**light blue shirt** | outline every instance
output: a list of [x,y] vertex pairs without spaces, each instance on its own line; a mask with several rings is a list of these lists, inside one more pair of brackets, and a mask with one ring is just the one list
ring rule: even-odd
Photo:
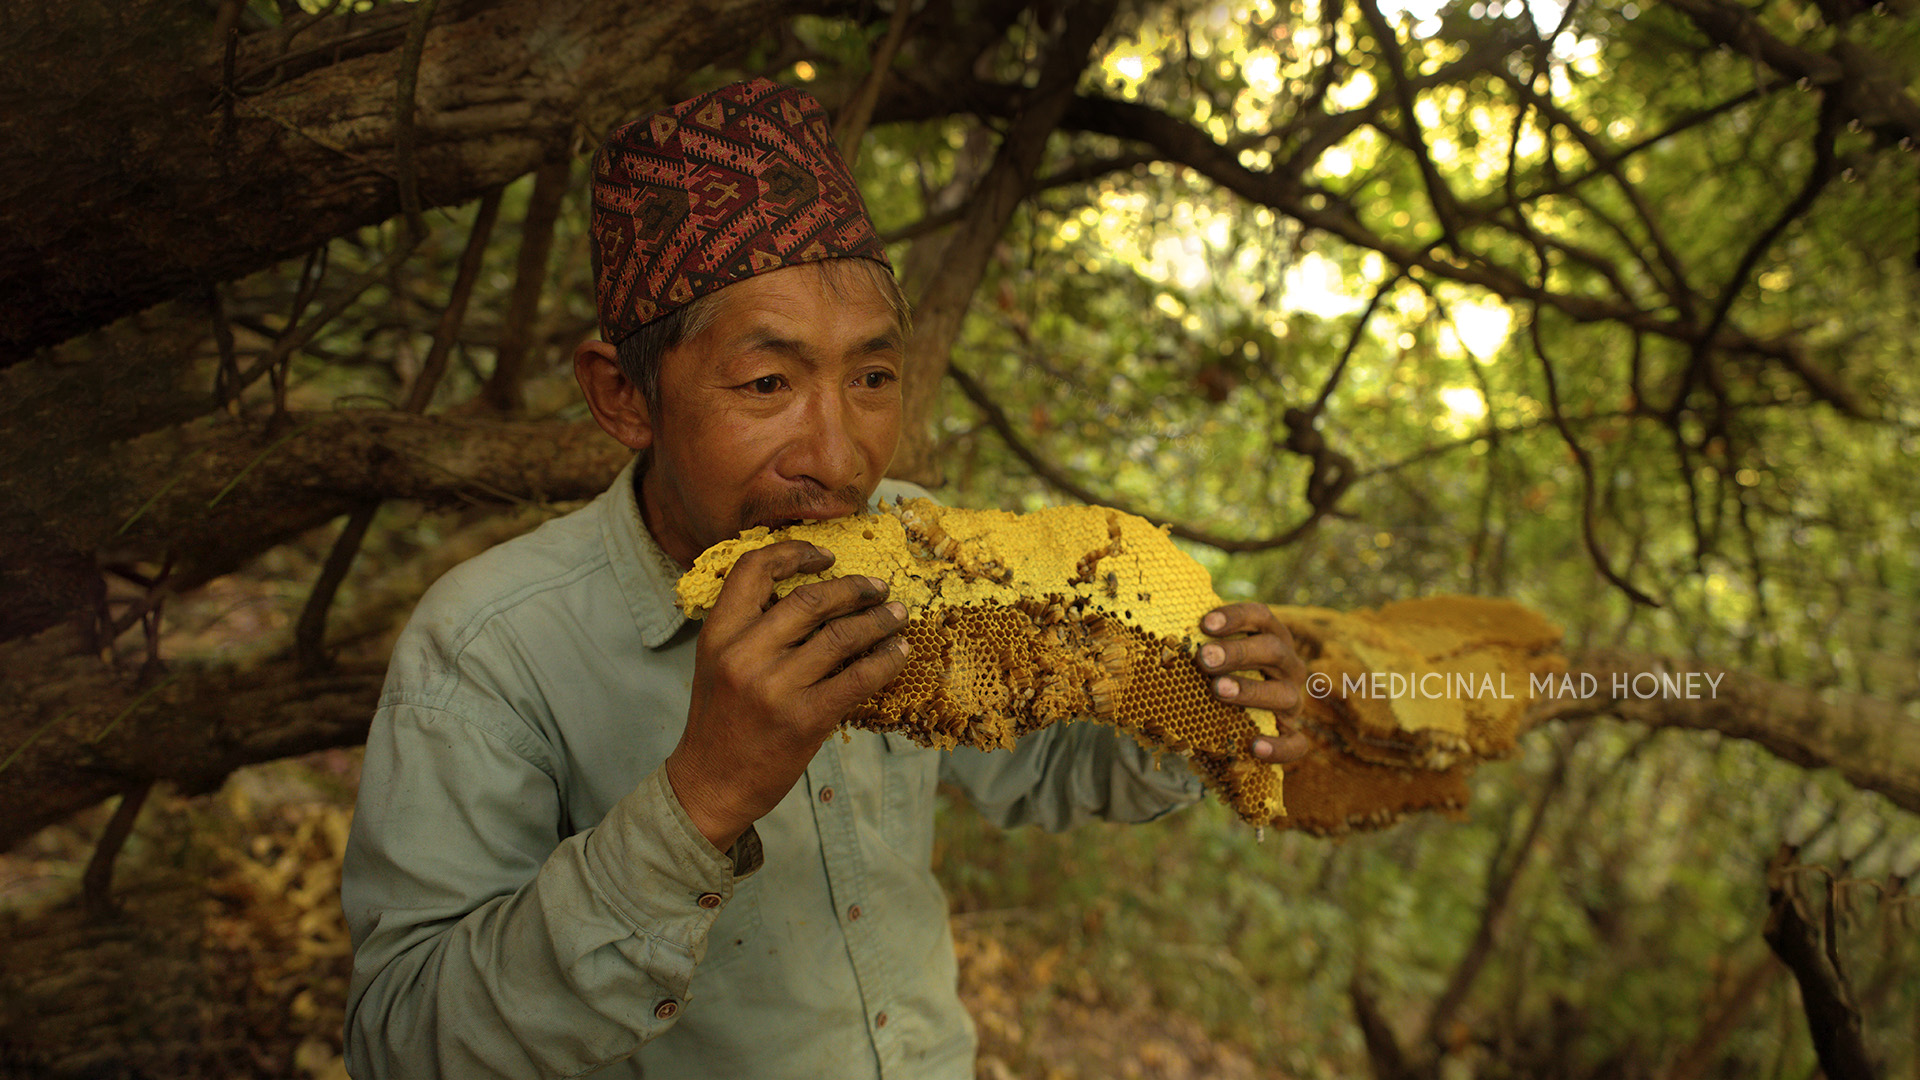
[[[1199,784],[1178,758],[1161,768],[1133,741],[1100,724],[1059,725],[1025,737],[1014,752],[932,751],[899,736],[856,731],[829,738],[790,793],[726,854],[714,849],[680,808],[661,767],[686,722],[698,624],[685,621],[673,603],[678,571],[641,524],[630,465],[594,503],[461,565],[428,590],[397,644],[369,740],[341,892],[356,951],[346,1030],[348,1068],[356,1078],[431,1077],[971,1078],[975,1035],[959,999],[946,900],[930,869],[936,783],[955,783],[992,821],[1062,829],[1091,818],[1144,821],[1198,798]],[[875,499],[920,491],[888,481]]]

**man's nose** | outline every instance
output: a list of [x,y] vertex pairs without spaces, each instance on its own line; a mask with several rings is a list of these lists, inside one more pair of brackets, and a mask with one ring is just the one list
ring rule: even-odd
[[865,478],[866,462],[858,438],[857,418],[853,405],[838,393],[819,393],[810,396],[802,427],[790,458],[789,474],[812,480],[831,492],[856,486]]

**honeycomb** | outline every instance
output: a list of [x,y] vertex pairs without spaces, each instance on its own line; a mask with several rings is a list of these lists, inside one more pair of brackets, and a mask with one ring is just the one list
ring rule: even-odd
[[[1271,713],[1224,704],[1213,696],[1194,658],[1200,617],[1221,603],[1205,570],[1174,546],[1163,530],[1138,517],[1101,507],[1059,507],[1026,514],[947,508],[923,499],[906,501],[882,512],[773,530],[754,528],[705,552],[678,585],[679,606],[691,617],[702,617],[715,601],[729,569],[745,552],[784,539],[805,539],[836,554],[831,576],[866,574],[888,581],[891,596],[909,609],[904,636],[914,650],[903,673],[848,715],[848,723],[872,730],[900,732],[933,747],[1010,748],[1021,735],[1059,721],[1089,717],[1126,730],[1149,749],[1186,756],[1207,786],[1246,820],[1264,824],[1283,812],[1280,768],[1250,757],[1251,738],[1279,731]],[[779,595],[828,575],[799,575],[778,583]]]
[[[1299,722],[1314,748],[1288,766],[1287,811],[1272,824],[1325,835],[1381,827],[1415,811],[1463,812],[1468,799],[1468,779],[1478,761],[1511,755],[1524,726],[1534,678],[1564,672],[1559,628],[1528,608],[1505,599],[1440,595],[1345,613],[1320,608],[1275,606],[1272,610],[1290,632],[1309,672],[1309,689]],[[1313,677],[1325,676],[1324,693],[1313,693]],[[1390,680],[1404,679],[1398,694]],[[1374,693],[1384,681],[1388,693]]]
[[[776,584],[778,595],[829,576],[864,574],[882,578],[909,613],[903,635],[914,650],[903,673],[849,714],[847,723],[872,730],[901,732],[930,747],[1010,748],[1020,736],[1061,720],[1091,718],[1124,729],[1151,751],[1180,755],[1223,802],[1250,823],[1328,834],[1385,826],[1414,811],[1462,812],[1475,762],[1511,753],[1524,721],[1529,676],[1564,670],[1557,627],[1517,603],[1474,597],[1437,596],[1348,613],[1308,607],[1275,607],[1312,675],[1325,676],[1330,692],[1305,695],[1300,724],[1313,749],[1287,768],[1284,804],[1281,769],[1250,756],[1250,739],[1279,730],[1271,713],[1220,703],[1194,661],[1200,617],[1221,603],[1206,572],[1148,521],[1104,507],[1060,507],[1025,515],[944,507],[913,499],[874,513],[774,530],[757,528],[707,550],[678,584],[678,602],[687,616],[700,619],[716,600],[730,568],[745,552],[785,539],[805,539],[836,554],[830,575],[797,575]],[[1452,693],[1370,695],[1371,679],[1430,677]]]

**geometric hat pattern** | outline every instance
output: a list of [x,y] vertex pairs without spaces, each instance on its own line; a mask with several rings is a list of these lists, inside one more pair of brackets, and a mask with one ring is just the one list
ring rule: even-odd
[[837,258],[865,257],[891,267],[849,171],[835,145],[825,110],[810,94],[760,78],[711,91],[615,129],[593,160],[590,236],[602,338],[615,345],[647,323],[727,285],[786,265]]

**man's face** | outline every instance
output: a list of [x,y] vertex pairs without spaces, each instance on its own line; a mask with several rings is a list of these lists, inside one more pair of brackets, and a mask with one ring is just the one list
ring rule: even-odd
[[900,431],[902,404],[900,385],[904,347],[894,313],[874,283],[855,266],[826,270],[819,264],[801,264],[756,276],[729,286],[719,296],[721,308],[706,329],[665,353],[661,364],[658,415],[652,418],[652,458],[641,488],[646,525],[668,555],[687,567],[702,550],[749,527],[844,515],[862,509],[893,458]]

